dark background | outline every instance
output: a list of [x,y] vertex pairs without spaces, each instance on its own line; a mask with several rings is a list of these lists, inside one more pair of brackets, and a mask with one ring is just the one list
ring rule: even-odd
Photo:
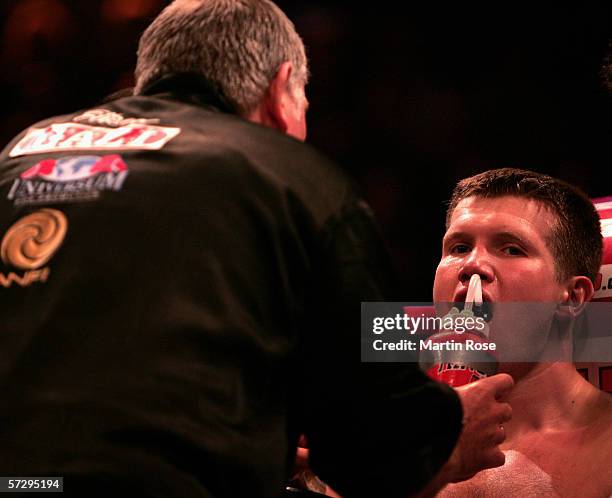
[[[612,94],[606,87],[601,69],[612,34],[612,2],[583,2],[564,7],[535,2],[530,5],[493,2],[486,8],[434,3],[414,8],[409,2],[368,2],[362,7],[339,1],[278,1],[295,23],[307,46],[311,64],[309,141],[334,158],[357,179],[380,221],[406,290],[405,300],[430,301],[432,280],[439,254],[446,201],[456,180],[490,168],[509,166],[523,167],[552,174],[582,187],[593,197],[612,195],[611,180]],[[2,145],[23,128],[40,119],[94,105],[106,94],[130,85],[139,34],[168,2],[163,0],[0,0],[1,88],[0,141]]]

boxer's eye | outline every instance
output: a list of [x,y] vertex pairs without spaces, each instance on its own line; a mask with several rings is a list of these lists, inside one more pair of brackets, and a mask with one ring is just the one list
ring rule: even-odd
[[468,245],[464,244],[455,244],[455,245],[451,247],[451,254],[463,254],[468,253],[470,249]]
[[507,246],[502,249],[503,253],[504,251],[507,255],[514,256],[524,256],[526,253],[520,248],[516,246]]

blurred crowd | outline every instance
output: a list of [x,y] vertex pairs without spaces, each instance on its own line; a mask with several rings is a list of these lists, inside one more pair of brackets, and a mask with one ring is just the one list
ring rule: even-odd
[[[311,63],[309,142],[326,151],[355,177],[379,218],[405,287],[404,299],[424,302],[431,299],[431,283],[439,251],[438,242],[443,231],[445,201],[458,178],[494,167],[515,166],[549,173],[581,186],[593,197],[612,195],[610,148],[612,133],[612,97],[602,70],[612,37],[612,5],[608,2],[580,2],[566,7],[494,5],[485,10],[458,4],[406,7],[399,11],[396,1],[359,6],[347,2],[316,0],[277,1],[294,21],[307,46]],[[3,69],[0,82],[3,98],[0,114],[0,140],[3,145],[22,129],[40,119],[94,105],[110,93],[131,86],[137,43],[141,32],[169,1],[163,0],[2,0],[0,7],[0,58]]]

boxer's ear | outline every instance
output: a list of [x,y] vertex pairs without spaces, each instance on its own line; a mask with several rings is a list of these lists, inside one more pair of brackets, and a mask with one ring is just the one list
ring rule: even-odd
[[563,307],[575,317],[579,315],[583,312],[586,305],[592,298],[594,293],[594,289],[592,281],[587,276],[575,276],[568,279],[565,292],[564,290],[564,301],[560,304],[560,308]]

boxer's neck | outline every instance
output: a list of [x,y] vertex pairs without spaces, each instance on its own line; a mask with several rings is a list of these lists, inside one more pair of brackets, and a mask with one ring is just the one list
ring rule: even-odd
[[572,431],[581,429],[589,425],[593,418],[594,407],[597,403],[598,395],[597,390],[585,381],[576,371],[571,363],[558,362],[537,364],[527,372],[522,372],[519,378],[515,378],[516,384],[508,399],[513,409],[513,418],[506,426],[507,439],[509,443],[515,438],[532,431],[543,432]]

